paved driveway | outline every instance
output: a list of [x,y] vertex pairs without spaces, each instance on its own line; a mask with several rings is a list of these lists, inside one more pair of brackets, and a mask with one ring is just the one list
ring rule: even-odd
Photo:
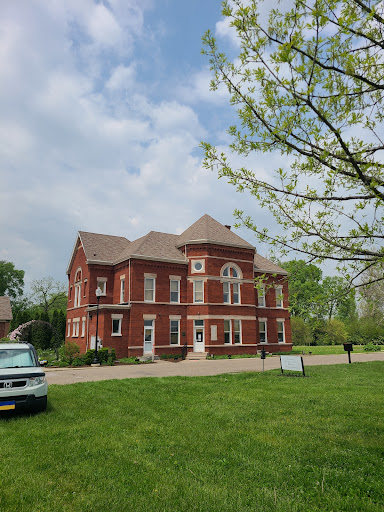
[[[160,360],[152,364],[112,366],[68,368],[45,368],[48,384],[67,384],[81,382],[144,377],[189,376],[202,376],[255,371],[262,371],[262,360],[258,358],[248,358],[250,359],[196,360],[189,360],[177,362],[164,361]],[[337,364],[348,364],[348,354],[340,355],[310,355],[303,356],[305,366]],[[351,353],[351,362],[384,361],[384,352],[374,353]],[[278,355],[265,359],[265,370],[280,368],[280,359]]]

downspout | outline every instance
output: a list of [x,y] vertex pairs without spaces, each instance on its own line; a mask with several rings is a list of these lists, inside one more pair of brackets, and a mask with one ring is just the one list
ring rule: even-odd
[[131,259],[129,259],[129,293],[128,302],[130,306],[131,298]]
[[[129,273],[128,271],[129,277],[129,281],[128,294],[129,292],[128,300],[128,304],[131,305],[131,258],[129,258]],[[131,314],[131,310],[129,310],[129,316],[130,318],[129,327],[127,339],[127,354],[128,358],[130,354],[129,351],[129,333],[131,326],[131,319],[132,321]]]
[[86,344],[86,351],[88,350],[89,342],[89,324],[90,318],[89,311],[87,311],[87,327]]

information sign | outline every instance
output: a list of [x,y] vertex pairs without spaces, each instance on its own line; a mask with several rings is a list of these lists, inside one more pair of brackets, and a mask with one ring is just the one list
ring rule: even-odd
[[281,367],[281,371],[287,370],[292,371],[296,371],[300,372],[305,376],[304,366],[303,359],[301,356],[289,356],[281,355],[280,357]]

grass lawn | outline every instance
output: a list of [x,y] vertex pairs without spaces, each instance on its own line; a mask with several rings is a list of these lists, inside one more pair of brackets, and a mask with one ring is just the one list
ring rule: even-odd
[[[301,355],[303,351],[308,355],[310,351],[314,355],[320,355],[343,354],[348,354],[344,350],[344,345],[326,345],[324,346],[293,346],[291,354],[299,354]],[[353,345],[353,352],[364,353],[364,345]]]
[[384,466],[384,362],[307,367],[309,377],[281,377],[278,371],[191,378],[156,378],[119,380],[50,387],[48,412],[32,416],[8,416],[0,420],[1,450],[0,510],[5,512],[84,511],[100,512],[129,511],[220,512],[263,511],[382,511],[384,506],[383,470]]

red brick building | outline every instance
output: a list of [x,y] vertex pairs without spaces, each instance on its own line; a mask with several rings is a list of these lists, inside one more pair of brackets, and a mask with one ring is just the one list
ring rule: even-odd
[[[227,354],[254,353],[263,347],[270,352],[291,351],[291,333],[288,306],[288,289],[286,271],[256,253],[254,247],[208,215],[205,215],[180,235],[152,232],[132,242],[122,237],[82,232],[78,234],[67,271],[69,283],[66,341],[75,341],[84,351],[95,346],[97,301],[95,290],[101,288],[98,321],[98,337],[103,347],[114,347],[118,357],[151,355],[153,348],[156,354],[180,354],[182,347],[186,345],[189,352],[201,352],[211,354]],[[254,278],[266,274],[263,288],[256,289]]]

